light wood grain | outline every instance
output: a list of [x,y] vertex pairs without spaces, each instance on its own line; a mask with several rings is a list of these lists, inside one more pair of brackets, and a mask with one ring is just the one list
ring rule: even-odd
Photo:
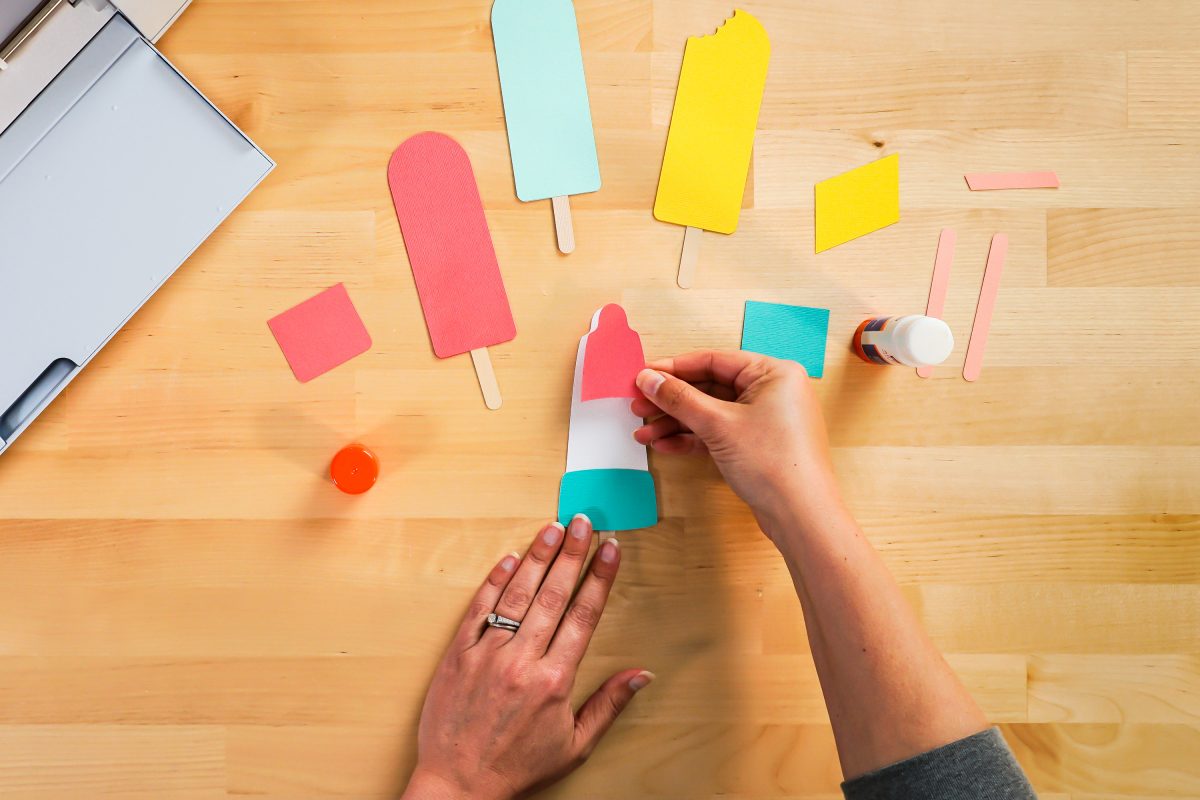
[[[275,158],[280,166],[0,461],[0,796],[19,798],[394,798],[413,762],[416,714],[434,661],[483,572],[552,514],[565,451],[571,373],[578,337],[599,304],[622,301],[652,357],[698,347],[737,347],[746,298],[831,308],[827,373],[818,386],[848,499],[935,638],[1048,800],[1200,797],[1200,425],[1195,420],[1200,377],[1200,133],[1200,5],[1186,0],[886,0],[859,9],[838,0],[746,0],[773,38],[769,83],[739,233],[706,237],[693,290],[674,287],[683,229],[655,222],[650,214],[685,37],[712,32],[733,8],[727,0],[576,0],[604,179],[602,192],[572,199],[578,251],[558,255],[549,204],[522,205],[515,197],[485,0],[196,0],[160,45],[190,78]],[[625,568],[576,689],[622,666],[645,665],[660,675],[581,771],[547,798],[838,798],[841,776],[788,572],[709,464],[653,458],[665,519],[655,530],[624,537]],[[520,335],[491,351],[506,406],[485,411],[469,358],[433,358],[383,174],[388,155],[407,136],[431,128],[454,134],[472,155]],[[946,226],[960,237],[946,310],[959,346],[931,381],[857,362],[847,340],[863,317],[923,309],[939,230]],[[264,321],[335,282],[345,282],[375,341],[371,351],[308,385],[294,382]],[[817,257],[812,251],[813,183],[893,151],[902,154],[902,222]],[[990,237],[1001,230],[1012,241],[982,381],[964,384],[960,369]],[[324,475],[331,454],[354,439],[371,445],[383,462],[379,486],[358,499],[337,494]],[[1054,168],[1064,184],[1058,191],[969,193],[964,172]]]

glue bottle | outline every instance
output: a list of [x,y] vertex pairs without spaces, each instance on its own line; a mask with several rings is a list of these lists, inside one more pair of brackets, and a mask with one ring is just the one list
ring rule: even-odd
[[871,363],[886,365],[898,365],[921,368],[935,366],[945,361],[953,351],[954,341],[952,331],[943,320],[923,315],[904,315],[906,316],[877,317],[866,320],[856,330],[853,343],[855,352],[863,359]]

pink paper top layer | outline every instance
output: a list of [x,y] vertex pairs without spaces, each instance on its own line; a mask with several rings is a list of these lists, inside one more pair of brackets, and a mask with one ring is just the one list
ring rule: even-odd
[[428,132],[411,137],[396,150],[389,163],[388,180],[434,352],[440,359],[513,340],[516,330],[471,163],[465,150],[455,141],[444,134]]
[[268,321],[268,325],[299,382],[306,382],[327,372],[371,348],[371,339],[343,284],[339,283]]
[[966,182],[972,191],[1045,188],[1059,188],[1060,182],[1055,172],[1048,172],[982,173],[965,174]]
[[640,336],[629,327],[624,309],[617,304],[608,304],[601,310],[596,330],[589,333],[585,353],[581,397],[581,401],[608,398],[633,398],[642,396],[635,383],[637,374],[646,366]]

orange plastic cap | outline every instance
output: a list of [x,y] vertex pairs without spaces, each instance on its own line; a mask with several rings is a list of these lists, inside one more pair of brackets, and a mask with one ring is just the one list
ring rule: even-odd
[[330,475],[334,484],[344,493],[356,495],[368,491],[376,482],[379,472],[379,463],[374,453],[364,445],[352,444],[339,451],[334,457],[330,466]]

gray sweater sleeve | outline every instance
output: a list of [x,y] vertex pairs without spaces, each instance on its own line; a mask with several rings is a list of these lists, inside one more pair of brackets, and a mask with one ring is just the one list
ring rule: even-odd
[[843,783],[842,788],[846,800],[1008,800],[1036,800],[1036,795],[998,729],[993,728]]

